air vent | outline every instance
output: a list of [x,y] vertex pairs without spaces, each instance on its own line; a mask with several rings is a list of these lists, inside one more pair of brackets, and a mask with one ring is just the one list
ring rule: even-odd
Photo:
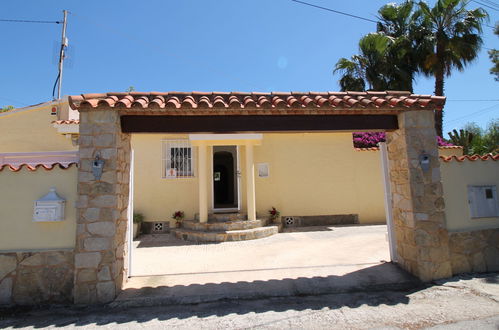
[[291,226],[295,225],[295,221],[294,217],[288,216],[284,218],[284,222],[286,226]]
[[155,223],[154,224],[153,232],[162,232],[164,231],[164,227],[163,223],[159,222]]

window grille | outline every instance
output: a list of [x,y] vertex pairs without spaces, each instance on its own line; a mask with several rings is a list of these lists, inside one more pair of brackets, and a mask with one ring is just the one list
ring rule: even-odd
[[163,143],[163,178],[189,178],[194,177],[194,164],[193,149],[188,140],[165,140]]

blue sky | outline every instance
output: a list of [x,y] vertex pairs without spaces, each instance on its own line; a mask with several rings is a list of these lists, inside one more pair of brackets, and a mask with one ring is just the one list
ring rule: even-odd
[[[125,91],[131,84],[139,91],[314,91],[339,90],[338,77],[332,74],[333,66],[340,57],[348,57],[357,52],[358,39],[367,33],[375,31],[376,24],[297,4],[289,0],[184,0],[118,1],[19,0],[0,2],[0,18],[11,19],[61,20],[63,8],[71,12],[68,18],[68,34],[71,58],[65,68],[63,83],[63,95],[96,92]],[[0,57],[2,80],[0,96],[0,105],[24,106],[50,100],[57,71],[54,47],[60,40],[61,25],[13,23],[0,22],[0,41],[3,48]],[[499,118],[499,85],[488,72],[491,64],[484,48],[478,60],[462,73],[455,72],[446,82],[447,100],[444,132],[473,120],[483,127],[492,118]],[[306,0],[315,4],[373,19],[379,7],[388,2],[379,0],[351,1]],[[433,80],[418,76],[415,93],[428,94],[433,93]],[[486,48],[499,48],[499,38],[493,35],[492,28],[485,27],[484,39]],[[499,11],[489,10],[490,25],[499,20]],[[459,101],[476,99],[496,101]]]

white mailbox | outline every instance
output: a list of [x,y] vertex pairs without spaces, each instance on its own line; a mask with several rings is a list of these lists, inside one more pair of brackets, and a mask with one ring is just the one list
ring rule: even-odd
[[64,221],[64,215],[65,199],[61,198],[56,192],[55,188],[51,188],[48,194],[47,194],[35,202],[34,208],[33,221],[36,222],[45,222]]

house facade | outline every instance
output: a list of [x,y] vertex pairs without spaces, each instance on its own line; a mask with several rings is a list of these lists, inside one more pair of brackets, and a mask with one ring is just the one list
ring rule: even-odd
[[[367,224],[385,222],[384,193],[380,151],[374,148],[361,150],[353,148],[352,131],[386,131],[389,169],[387,178],[391,191],[389,208],[393,214],[398,262],[400,266],[424,280],[447,277],[456,273],[499,269],[496,264],[498,216],[480,217],[455,205],[466,205],[468,185],[484,195],[486,204],[494,207],[487,196],[496,196],[492,187],[499,185],[497,156],[463,157],[459,148],[437,149],[432,113],[443,108],[444,98],[400,92],[300,93],[132,93],[90,94],[70,97],[69,104],[74,112],[52,109],[52,103],[0,115],[0,127],[8,132],[7,142],[0,145],[1,219],[4,230],[0,232],[0,304],[73,301],[86,304],[112,301],[127,277],[128,233],[132,209],[143,213],[148,223],[173,226],[172,213],[180,210],[197,223],[206,223],[215,212],[243,213],[249,220],[267,217],[270,207],[277,207],[282,216],[306,221],[323,217]],[[33,222],[33,205],[54,187],[66,204],[65,218],[57,222]]]

